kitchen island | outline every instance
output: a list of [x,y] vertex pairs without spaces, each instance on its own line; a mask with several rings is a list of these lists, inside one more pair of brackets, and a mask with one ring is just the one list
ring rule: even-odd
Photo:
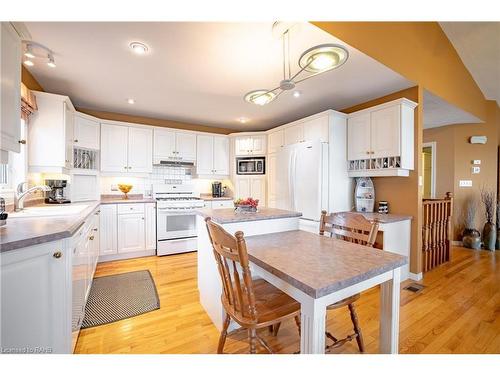
[[219,224],[227,231],[232,234],[238,231],[244,232],[245,236],[252,236],[273,233],[295,230],[299,229],[299,219],[302,215],[301,213],[290,211],[271,208],[261,208],[255,213],[238,213],[232,208],[226,209],[200,209],[196,211],[197,215],[198,285],[200,302],[216,327],[221,330],[224,316],[224,312],[220,298],[222,290],[220,278],[205,223],[205,218],[209,217],[215,222]]

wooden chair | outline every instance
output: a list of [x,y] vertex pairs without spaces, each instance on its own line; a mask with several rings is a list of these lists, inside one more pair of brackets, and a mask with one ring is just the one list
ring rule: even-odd
[[[320,226],[319,235],[325,235],[367,246],[373,247],[378,231],[379,224],[376,220],[372,224],[360,214],[348,213],[350,214],[338,213],[328,215],[326,211],[322,211],[320,222]],[[326,310],[332,310],[347,306],[350,312],[350,315],[354,330],[354,333],[349,335],[345,338],[340,340],[333,336],[330,332],[326,332],[326,336],[334,342],[326,349],[338,347],[355,338],[357,342],[359,350],[362,354],[365,351],[363,339],[356,312],[354,302],[360,298],[360,294],[357,294],[328,306]]]
[[300,333],[300,304],[292,298],[263,279],[252,280],[247,250],[243,232],[239,231],[233,236],[227,232],[223,228],[206,218],[206,224],[221,279],[223,292],[221,298],[226,315],[220,336],[217,353],[222,353],[231,319],[248,330],[249,346],[250,353],[256,353],[256,345],[257,341],[272,354],[273,352],[269,346],[257,333],[257,329],[273,326],[288,318],[294,317]]

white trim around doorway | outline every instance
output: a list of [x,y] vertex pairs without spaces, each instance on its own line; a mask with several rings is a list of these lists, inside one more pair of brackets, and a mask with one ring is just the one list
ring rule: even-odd
[[437,143],[434,141],[430,142],[424,142],[422,145],[422,149],[426,147],[430,147],[432,150],[432,154],[431,163],[432,167],[431,180],[431,198],[434,199],[436,198],[436,161]]

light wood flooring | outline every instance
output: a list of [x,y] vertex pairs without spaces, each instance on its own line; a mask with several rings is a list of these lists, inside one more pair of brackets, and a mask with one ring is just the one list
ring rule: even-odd
[[[475,251],[461,248],[453,248],[451,261],[427,273],[421,282],[426,288],[417,294],[402,289],[400,319],[400,353],[500,353],[500,252]],[[196,269],[196,252],[163,257],[149,257],[98,264],[95,277],[137,270],[149,269],[155,281],[159,293],[161,309],[107,325],[81,330],[75,353],[216,353],[219,334],[198,301]],[[358,313],[368,353],[378,353],[379,292],[378,287],[365,292],[357,305]],[[265,329],[259,333],[277,353],[293,353],[299,349],[299,337],[293,320],[283,324],[277,337],[271,337]],[[328,330],[338,337],[345,335],[351,328],[348,311],[343,309],[328,313]],[[228,336],[225,348],[225,353],[247,353],[248,345],[245,332]],[[358,353],[354,341],[332,351],[336,353]],[[264,348],[258,347],[259,352],[265,353]]]

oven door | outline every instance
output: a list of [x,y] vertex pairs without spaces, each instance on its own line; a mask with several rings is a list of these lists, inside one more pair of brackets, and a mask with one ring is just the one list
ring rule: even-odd
[[184,209],[179,209],[157,208],[157,235],[158,241],[175,239],[190,238],[196,237],[196,215],[193,211]]

